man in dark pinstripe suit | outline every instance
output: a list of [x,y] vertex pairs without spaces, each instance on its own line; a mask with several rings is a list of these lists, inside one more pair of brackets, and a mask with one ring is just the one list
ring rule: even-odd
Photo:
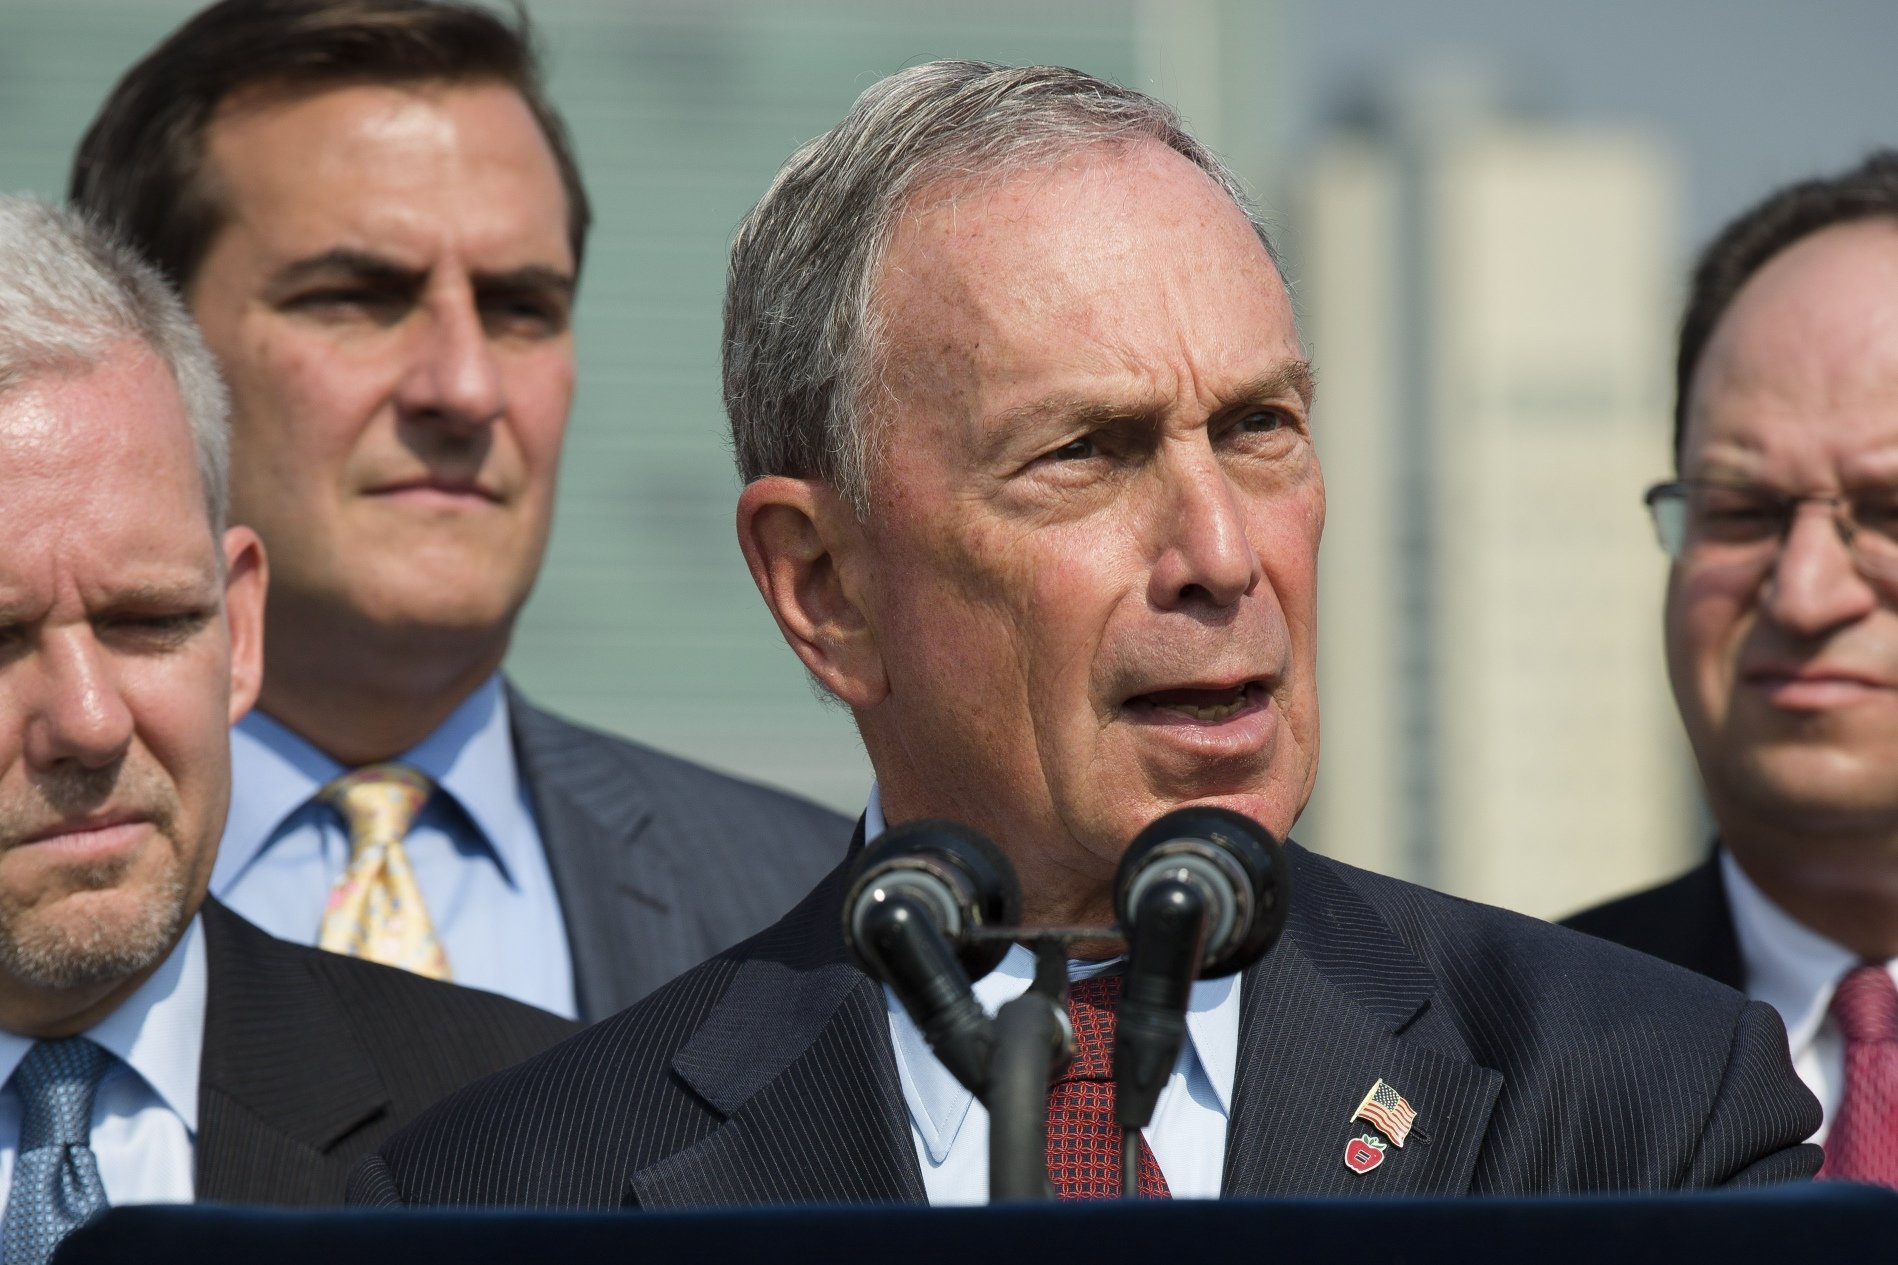
[[[1315,576],[1325,490],[1312,445],[1312,378],[1271,250],[1226,171],[1160,102],[1072,71],[945,61],[904,71],[867,90],[843,124],[794,155],[735,241],[726,309],[725,388],[742,473],[739,536],[759,590],[806,668],[854,713],[877,776],[859,839],[893,823],[937,816],[967,822],[997,841],[1022,876],[1027,923],[1104,925],[1120,850],[1154,816],[1185,803],[1216,803],[1288,832],[1316,777]],[[1566,932],[1333,863],[1292,847],[1292,920],[1278,947],[1238,982],[1201,982],[1188,1009],[1189,1038],[1147,1138],[1174,1195],[1484,1193],[1627,1190],[1795,1180],[1813,1173],[1812,1103],[1790,1072],[1773,1013],[1703,979]],[[570,1043],[451,1098],[390,1141],[354,1178],[351,1197],[374,1202],[591,1206],[981,1198],[987,1116],[949,1083],[905,1016],[844,956],[836,874],[777,925]],[[1369,1141],[1359,1106],[1381,1081],[1416,1110],[1413,1128]]]

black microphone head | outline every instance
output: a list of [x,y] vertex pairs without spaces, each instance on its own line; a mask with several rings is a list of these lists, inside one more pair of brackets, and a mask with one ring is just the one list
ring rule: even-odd
[[850,875],[843,907],[843,933],[847,949],[867,972],[880,979],[883,974],[867,950],[861,924],[864,912],[897,891],[924,906],[972,981],[992,972],[1008,952],[1008,941],[976,941],[968,933],[976,927],[1016,925],[1021,915],[1021,892],[1013,867],[994,844],[974,829],[944,820],[921,820],[892,827],[864,849]]
[[1290,906],[1290,877],[1279,841],[1261,825],[1240,813],[1213,806],[1190,806],[1164,814],[1139,833],[1124,854],[1116,876],[1116,913],[1124,931],[1131,933],[1140,897],[1150,884],[1166,877],[1181,878],[1203,891],[1207,901],[1207,928],[1199,978],[1212,978],[1235,973],[1263,957],[1282,932]]

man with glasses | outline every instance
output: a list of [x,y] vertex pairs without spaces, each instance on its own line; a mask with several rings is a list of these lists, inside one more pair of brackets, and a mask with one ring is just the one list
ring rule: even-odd
[[1661,541],[1673,560],[1664,616],[1670,676],[1720,839],[1713,857],[1681,879],[1572,917],[1570,925],[1693,968],[1773,1004],[1784,1019],[1796,1068],[1824,1106],[1825,1176],[1898,1185],[1898,731],[1898,152],[1882,151],[1851,172],[1782,189],[1731,223],[1707,249],[1696,271],[1678,350],[1675,449],[1680,478],[1646,494]]

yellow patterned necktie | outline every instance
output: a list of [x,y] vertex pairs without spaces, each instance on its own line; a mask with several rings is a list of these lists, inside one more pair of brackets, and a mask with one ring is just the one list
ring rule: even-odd
[[428,915],[403,842],[414,819],[435,790],[429,777],[407,766],[389,763],[364,767],[331,781],[318,796],[340,812],[350,839],[350,863],[329,894],[319,934],[319,948],[392,966],[437,979],[451,979],[448,961]]

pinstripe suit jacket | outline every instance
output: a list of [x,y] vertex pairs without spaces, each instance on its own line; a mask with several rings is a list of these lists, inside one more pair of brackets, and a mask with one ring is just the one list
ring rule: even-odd
[[213,900],[202,908],[207,961],[208,996],[201,1068],[195,1187],[200,1201],[300,1205],[340,1204],[350,1168],[402,1123],[459,1086],[536,1054],[577,1029],[576,1024],[510,1000],[274,939]]
[[[1819,1150],[1801,1143],[1818,1122],[1818,1106],[1792,1073],[1775,1013],[1705,979],[1594,939],[1347,867],[1291,846],[1293,912],[1281,944],[1243,980],[1238,1073],[1223,1169],[1227,1195],[1458,1194],[1650,1190],[1801,1179],[1817,1170]],[[351,1177],[353,1203],[669,1207],[788,1202],[921,1201],[925,1195],[900,1092],[881,989],[848,962],[840,942],[841,870],[770,930],[671,983],[640,1005],[521,1066],[457,1093],[395,1136]],[[1408,1144],[1362,1178],[1342,1164],[1355,1106],[1380,1076],[1399,1089],[1418,1112]]]
[[689,968],[764,928],[798,901],[840,859],[849,821],[809,801],[721,774],[644,746],[575,725],[535,707],[511,690],[509,701],[518,765],[533,806],[565,920],[581,1017],[590,1021],[616,1013]]

